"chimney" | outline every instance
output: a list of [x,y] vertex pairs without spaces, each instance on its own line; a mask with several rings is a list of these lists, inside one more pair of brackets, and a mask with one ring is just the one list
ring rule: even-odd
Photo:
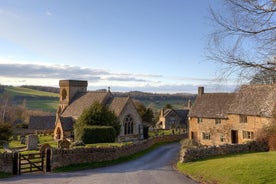
[[204,93],[204,87],[198,87],[198,96],[202,96]]

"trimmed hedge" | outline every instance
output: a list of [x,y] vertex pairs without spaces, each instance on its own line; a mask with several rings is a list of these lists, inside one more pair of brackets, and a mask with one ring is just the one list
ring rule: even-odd
[[111,126],[87,126],[83,128],[83,129],[82,141],[86,144],[100,143],[111,142],[115,142],[116,136],[116,130]]

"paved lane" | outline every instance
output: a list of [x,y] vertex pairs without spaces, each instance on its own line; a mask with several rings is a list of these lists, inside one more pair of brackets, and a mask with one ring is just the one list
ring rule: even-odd
[[198,182],[195,182],[183,175],[174,170],[173,166],[177,161],[178,154],[180,146],[179,142],[163,146],[140,158],[139,159],[124,163],[113,166],[76,172],[62,173],[33,174],[27,174],[6,179],[1,179],[0,183],[6,184],[10,183],[15,184],[84,184],[144,184],[195,184]]

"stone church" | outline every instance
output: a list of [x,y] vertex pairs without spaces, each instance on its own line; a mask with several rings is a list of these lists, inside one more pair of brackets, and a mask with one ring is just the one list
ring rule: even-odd
[[134,103],[131,97],[114,97],[110,90],[102,91],[87,91],[88,82],[80,80],[60,80],[59,83],[60,89],[59,106],[57,112],[56,119],[56,123],[54,133],[54,139],[61,139],[73,137],[73,126],[76,121],[80,116],[85,109],[91,106],[94,102],[98,102],[109,107],[109,109],[115,113],[119,120],[121,125],[121,131],[118,138],[118,141],[130,141],[139,140],[143,139],[143,129],[142,120],[138,113]]

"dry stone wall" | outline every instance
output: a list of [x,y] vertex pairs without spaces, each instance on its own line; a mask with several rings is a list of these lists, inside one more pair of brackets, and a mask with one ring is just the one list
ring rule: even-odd
[[256,141],[250,142],[246,144],[226,144],[218,146],[201,147],[193,148],[187,148],[183,147],[180,153],[180,162],[190,162],[199,160],[215,156],[231,154],[239,153],[258,152],[262,152],[269,151],[268,142],[263,140],[264,141]]
[[120,147],[97,148],[91,147],[93,148],[86,148],[64,149],[52,149],[51,165],[51,169],[56,169],[54,168],[62,167],[74,164],[85,163],[98,162],[112,160],[139,152],[151,147],[155,144],[165,142],[171,142],[180,140],[187,137],[187,135],[182,134],[180,135],[168,135],[157,137],[152,138],[134,143],[134,144],[127,145]]
[[13,153],[0,153],[0,172],[11,173],[13,172]]

